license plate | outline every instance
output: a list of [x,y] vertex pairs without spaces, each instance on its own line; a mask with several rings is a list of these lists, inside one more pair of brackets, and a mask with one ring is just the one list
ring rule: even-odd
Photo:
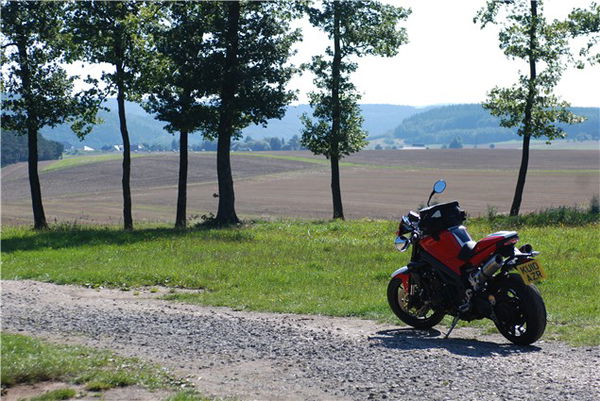
[[547,278],[546,274],[540,263],[535,260],[530,261],[516,266],[519,273],[526,284],[529,284],[540,281]]

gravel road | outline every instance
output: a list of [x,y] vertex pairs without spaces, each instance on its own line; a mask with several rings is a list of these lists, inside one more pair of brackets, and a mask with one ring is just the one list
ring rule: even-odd
[[573,347],[557,342],[538,342],[535,347],[516,347],[497,335],[482,335],[474,329],[457,329],[447,341],[439,331],[423,332],[356,319],[231,311],[226,308],[205,307],[162,301],[146,290],[136,297],[131,291],[97,290],[28,281],[2,281],[2,330],[9,332],[18,332],[52,340],[112,349],[120,354],[157,362],[190,379],[200,392],[219,397],[236,397],[242,400],[409,400],[600,400],[600,347]]

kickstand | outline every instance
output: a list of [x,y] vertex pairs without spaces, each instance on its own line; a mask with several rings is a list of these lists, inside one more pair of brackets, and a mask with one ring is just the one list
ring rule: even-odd
[[447,339],[455,327],[459,320],[459,315],[455,316],[449,329],[449,330],[444,337],[444,339]]

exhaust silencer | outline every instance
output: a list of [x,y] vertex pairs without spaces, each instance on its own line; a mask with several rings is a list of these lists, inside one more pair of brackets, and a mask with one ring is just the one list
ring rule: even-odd
[[479,269],[471,276],[469,280],[473,287],[476,289],[482,284],[490,278],[495,273],[500,269],[503,263],[503,259],[501,255],[497,254],[491,258]]

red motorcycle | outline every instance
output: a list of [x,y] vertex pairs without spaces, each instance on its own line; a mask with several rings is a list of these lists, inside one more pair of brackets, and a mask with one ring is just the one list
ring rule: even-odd
[[[446,184],[442,179],[435,183],[426,206],[417,213],[412,211],[401,220],[395,243],[397,249],[403,252],[412,244],[412,254],[409,264],[393,272],[387,291],[389,305],[398,318],[407,324],[418,329],[428,329],[439,323],[447,313],[454,317],[446,338],[460,320],[491,319],[502,335],[515,344],[530,345],[541,337],[546,327],[546,308],[540,293],[533,283],[545,278],[546,274],[540,264],[534,258],[538,253],[528,244],[515,248],[519,238],[516,231],[501,231],[491,234],[477,242],[473,241],[463,224],[466,216],[457,201],[429,206],[432,196],[445,190]],[[519,274],[511,273],[515,269]]]

